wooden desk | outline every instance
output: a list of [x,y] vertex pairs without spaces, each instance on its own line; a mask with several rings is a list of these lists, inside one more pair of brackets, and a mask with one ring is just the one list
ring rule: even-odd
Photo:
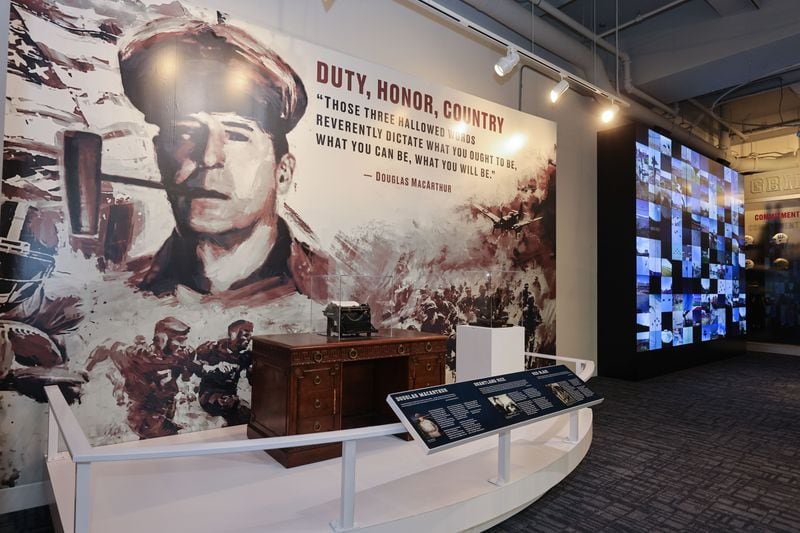
[[[447,337],[407,330],[380,331],[371,337],[336,339],[313,333],[268,335],[254,337],[253,353],[251,417],[247,432],[250,438],[281,436],[352,428],[396,422],[397,418],[385,402],[386,394],[444,383],[446,344]],[[341,443],[273,450],[266,451],[287,468],[341,456]]]

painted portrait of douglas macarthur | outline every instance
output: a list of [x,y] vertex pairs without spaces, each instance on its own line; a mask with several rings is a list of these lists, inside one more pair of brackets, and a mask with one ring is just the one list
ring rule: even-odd
[[327,273],[327,260],[293,237],[285,220],[277,212],[278,203],[291,185],[297,160],[289,151],[286,135],[294,128],[306,110],[307,96],[301,79],[274,51],[267,49],[247,33],[229,24],[172,18],[153,20],[120,42],[119,60],[122,84],[127,97],[159,131],[153,140],[158,166],[174,216],[175,229],[148,263],[139,265],[132,280],[139,288],[159,296],[173,293],[179,284],[204,294],[244,289],[249,293],[265,291],[280,295],[295,290],[308,294],[311,275]]

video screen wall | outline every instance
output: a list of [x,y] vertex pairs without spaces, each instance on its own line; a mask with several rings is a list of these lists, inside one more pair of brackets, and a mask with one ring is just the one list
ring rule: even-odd
[[743,251],[744,198],[743,179],[738,173],[652,130],[642,130],[636,141],[636,344],[638,352],[703,342],[746,333],[745,270],[745,255]]

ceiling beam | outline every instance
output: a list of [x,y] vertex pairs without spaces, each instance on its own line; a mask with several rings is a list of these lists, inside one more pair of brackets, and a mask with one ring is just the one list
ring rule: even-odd
[[760,9],[760,6],[756,0],[705,0],[705,3],[711,7],[721,16],[728,16],[747,11],[751,11],[754,9]]
[[782,67],[797,62],[796,50],[800,49],[800,11],[797,0],[776,0],[756,10],[749,6],[748,11],[729,16],[698,19],[678,25],[666,24],[660,29],[649,27],[647,32],[627,33],[621,44],[630,52],[633,68],[632,75],[637,86],[665,102],[675,102],[745,84],[769,75]]

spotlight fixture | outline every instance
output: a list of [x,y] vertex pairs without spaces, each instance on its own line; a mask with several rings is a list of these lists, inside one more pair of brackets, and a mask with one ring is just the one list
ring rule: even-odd
[[[551,76],[554,81],[560,78],[568,78],[569,88],[576,89],[580,88],[580,94],[590,95],[602,101],[617,103],[620,108],[632,105],[617,94],[607,91],[572,72],[552,63],[530,50],[523,48],[517,48],[514,43],[454,11],[442,4],[453,4],[454,2],[439,0],[415,0],[411,2],[418,5],[432,14],[438,19],[456,22],[465,28],[471,31],[473,35],[493,46],[502,46],[508,48],[508,59],[517,55],[526,65],[543,74]],[[510,72],[513,67],[505,65],[507,58],[502,58],[495,67],[498,76],[502,76]],[[322,0],[325,5],[333,4],[336,0]],[[537,5],[541,2],[532,2]]]
[[516,66],[520,59],[519,55],[515,48],[509,46],[506,56],[500,58],[495,65],[494,69],[497,74],[502,77],[511,72],[515,66]]
[[550,99],[552,103],[556,103],[563,93],[567,91],[569,87],[569,83],[566,78],[562,78],[553,88],[550,92]]
[[619,110],[619,106],[615,103],[612,102],[610,106],[604,109],[601,115],[601,121],[604,123],[608,123],[612,121]]

